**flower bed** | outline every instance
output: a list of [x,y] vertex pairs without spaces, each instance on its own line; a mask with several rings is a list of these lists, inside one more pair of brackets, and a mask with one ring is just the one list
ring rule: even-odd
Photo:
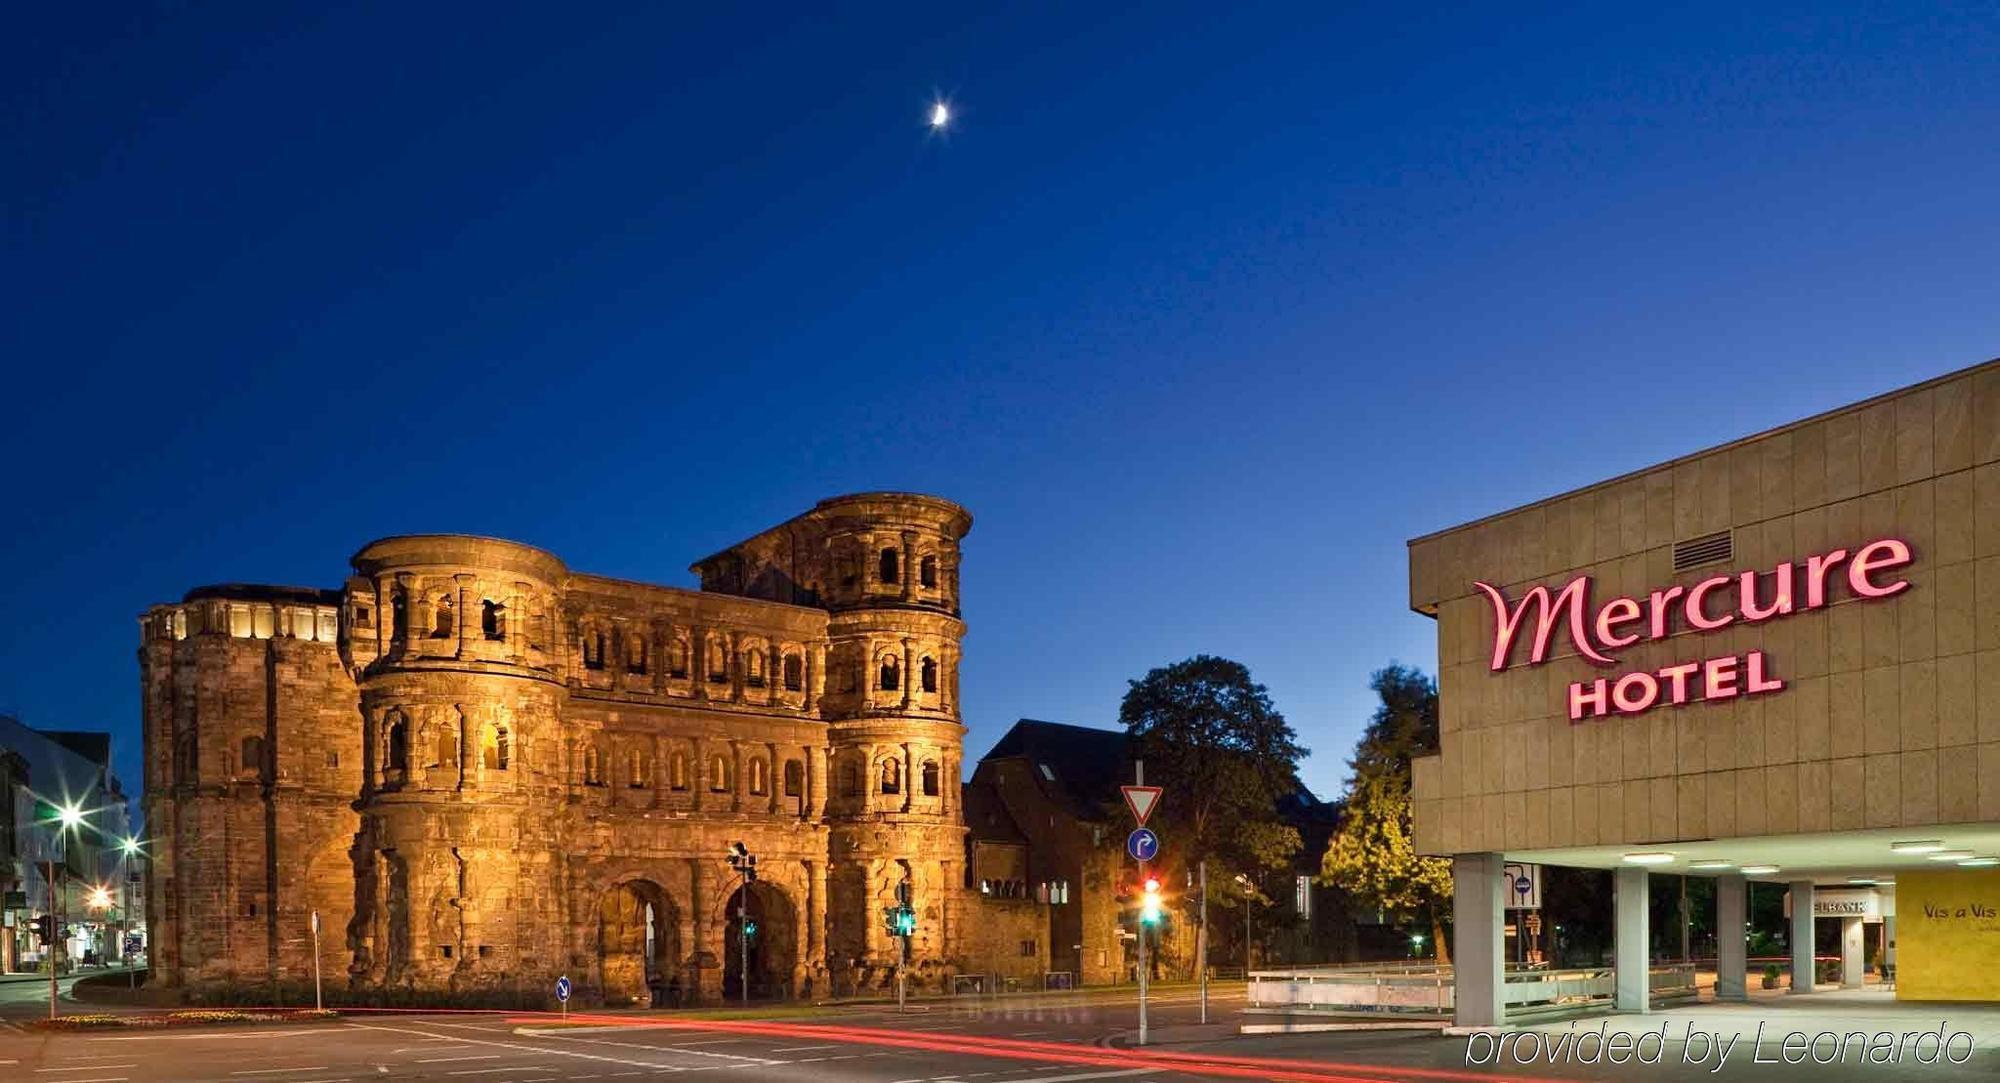
[[32,1025],[43,1030],[76,1030],[106,1028],[148,1028],[238,1024],[314,1022],[338,1018],[338,1012],[307,1009],[282,1009],[266,1011],[198,1009],[160,1013],[134,1014],[78,1014],[34,1021]]

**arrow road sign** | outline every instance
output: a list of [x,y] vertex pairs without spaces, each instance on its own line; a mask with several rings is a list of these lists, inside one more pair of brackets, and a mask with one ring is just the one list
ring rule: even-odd
[[1128,836],[1127,845],[1128,854],[1136,861],[1145,862],[1153,860],[1159,851],[1159,837],[1149,829],[1141,827],[1135,830]]
[[558,978],[555,987],[555,991],[558,1001],[566,1003],[572,992],[572,986],[569,978],[565,975]]
[[1120,787],[1125,801],[1139,826],[1143,826],[1156,806],[1162,791],[1161,787],[1127,785]]

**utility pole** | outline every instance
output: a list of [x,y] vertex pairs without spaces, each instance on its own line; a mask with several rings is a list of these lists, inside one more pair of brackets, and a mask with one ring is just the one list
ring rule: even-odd
[[311,911],[310,925],[314,949],[315,1007],[317,1011],[324,1011],[321,980],[320,937],[321,922],[319,912],[315,909]]
[[1197,962],[1199,977],[1200,999],[1200,1022],[1205,1025],[1208,1021],[1208,986],[1209,980],[1207,960],[1208,942],[1206,895],[1206,864],[1205,859],[1198,863],[1199,919],[1199,942],[1200,950]]
[[739,925],[739,965],[740,999],[747,1008],[749,1001],[750,977],[749,968],[749,944],[756,931],[756,926],[748,920],[747,907],[750,887],[757,879],[757,858],[749,853],[745,844],[737,840],[726,850],[728,865],[740,875],[739,904],[737,914]]

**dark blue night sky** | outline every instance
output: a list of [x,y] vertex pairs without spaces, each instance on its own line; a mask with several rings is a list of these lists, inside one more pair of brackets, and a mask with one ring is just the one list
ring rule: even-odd
[[[1246,661],[1315,750],[1306,779],[1330,794],[1370,702],[1367,673],[1393,658],[1430,666],[1432,625],[1405,608],[1405,539],[2000,354],[2000,22],[1989,5],[1737,5],[1417,12],[1407,5],[932,7],[859,6],[839,19],[762,5],[50,5],[15,10],[4,45],[5,423],[7,486],[0,704],[42,727],[113,728],[126,778],[137,777],[136,613],[195,584],[232,579],[337,586],[353,549],[384,533],[464,530],[549,546],[577,569],[690,586],[687,563],[839,492],[890,487],[934,492],[968,504],[966,709],[970,760],[1019,715],[1111,725],[1128,677],[1203,650]],[[938,93],[959,112],[944,138],[923,125]]]

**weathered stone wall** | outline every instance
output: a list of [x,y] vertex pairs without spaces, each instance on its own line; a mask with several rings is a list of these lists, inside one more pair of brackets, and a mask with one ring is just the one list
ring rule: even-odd
[[[696,566],[705,590],[694,592],[571,573],[555,556],[518,543],[455,535],[393,537],[363,547],[341,592],[225,587],[148,611],[143,621],[149,812],[159,838],[152,906],[163,982],[202,988],[294,977],[308,910],[321,909],[329,955],[356,991],[534,997],[560,973],[604,999],[716,999],[737,979],[736,878],[724,855],[738,841],[759,857],[759,881],[750,894],[752,992],[793,995],[887,984],[894,955],[879,912],[909,880],[920,916],[912,957],[919,983],[940,984],[965,964],[957,663],[964,626],[957,614],[958,544],[971,518],[949,502],[890,493],[835,499]],[[278,775],[267,788],[237,778],[231,755],[246,728],[260,723]],[[252,905],[265,932],[245,934]],[[844,577],[867,554],[867,576]]]

